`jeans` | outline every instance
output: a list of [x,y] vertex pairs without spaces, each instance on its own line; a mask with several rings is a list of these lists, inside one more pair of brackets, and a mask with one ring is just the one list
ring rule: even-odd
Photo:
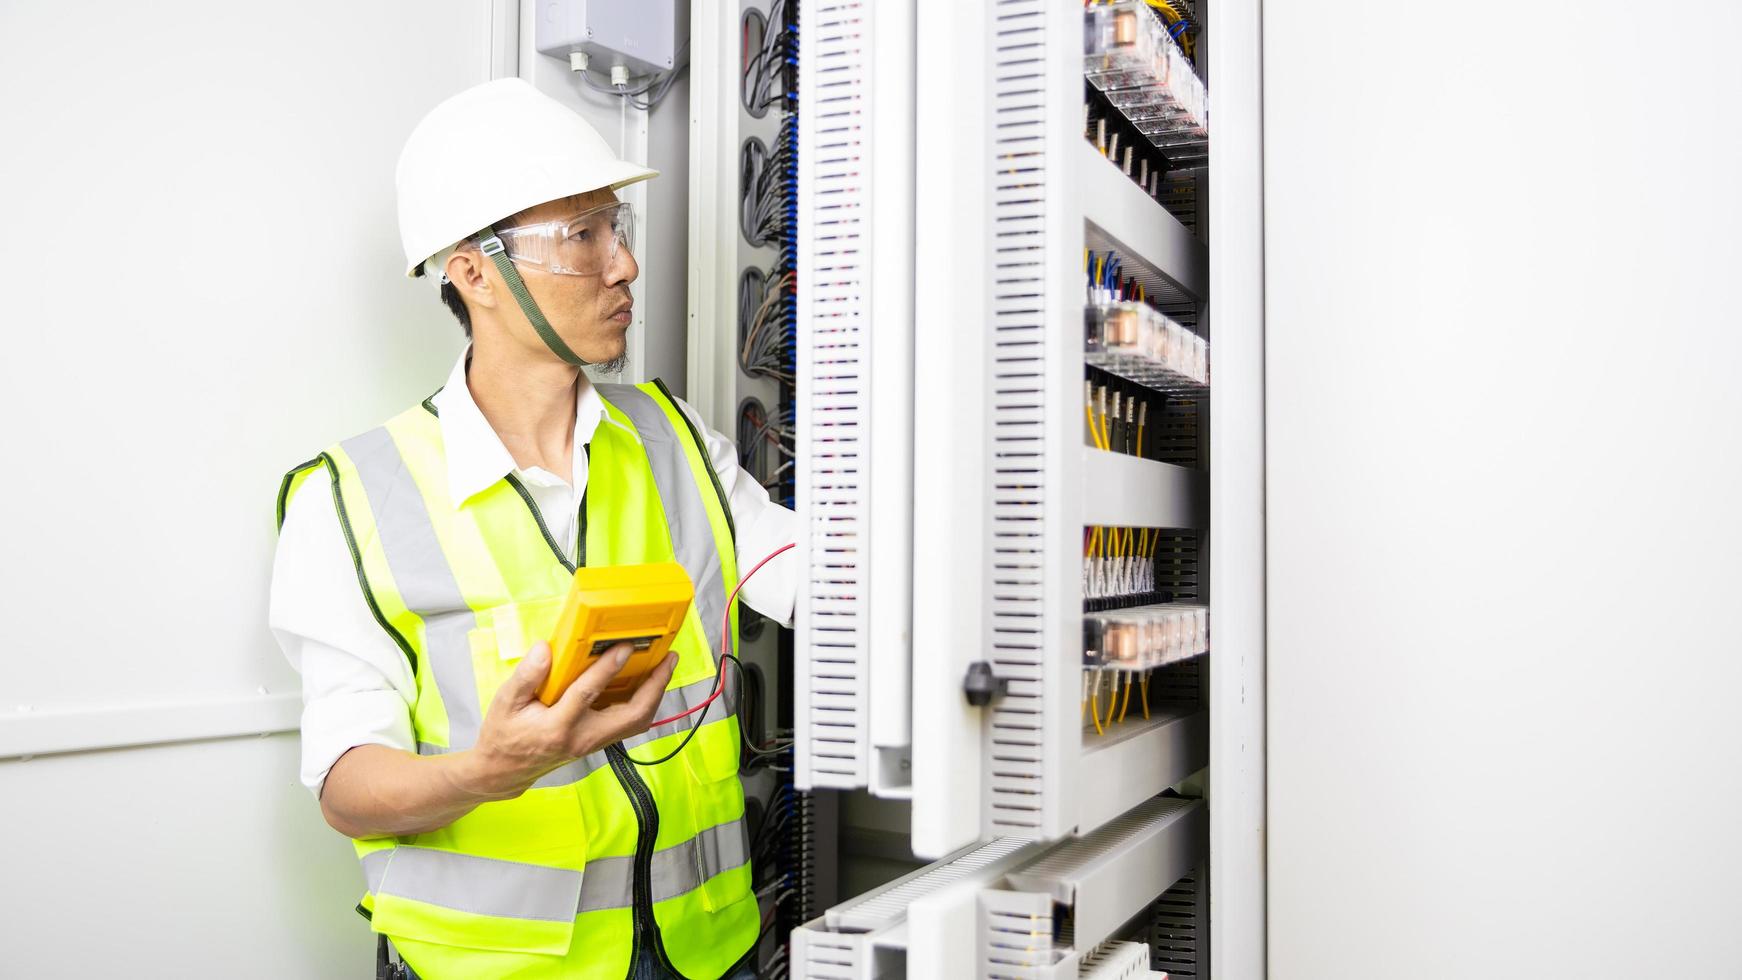
[[[632,965],[628,980],[673,980],[675,975],[667,972],[659,965],[657,957],[644,946],[640,954]],[[749,961],[724,976],[721,980],[758,980],[753,956]]]

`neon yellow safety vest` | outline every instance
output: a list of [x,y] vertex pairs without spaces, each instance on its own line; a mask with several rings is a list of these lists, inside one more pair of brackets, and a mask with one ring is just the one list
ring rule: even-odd
[[[756,941],[761,918],[752,890],[734,704],[722,696],[686,749],[662,766],[635,766],[626,758],[655,759],[677,747],[695,717],[673,722],[557,769],[515,800],[486,803],[441,830],[399,838],[356,842],[368,888],[360,908],[424,978],[623,978],[637,950],[647,945],[681,976],[714,980],[738,962]],[[449,494],[444,446],[435,407],[427,400],[376,429],[344,441],[285,476],[277,516],[315,470],[325,468],[367,605],[413,666],[418,689],[412,722],[421,755],[471,748],[492,695],[533,643],[550,636],[574,570],[546,529],[526,489],[512,474],[460,504]],[[660,381],[638,386],[597,385],[608,414],[589,445],[588,483],[580,515],[580,563],[592,566],[677,561],[687,569],[696,589],[694,606],[672,647],[681,655],[657,717],[668,717],[701,702],[716,685],[718,634],[738,574],[729,508],[700,437]]]

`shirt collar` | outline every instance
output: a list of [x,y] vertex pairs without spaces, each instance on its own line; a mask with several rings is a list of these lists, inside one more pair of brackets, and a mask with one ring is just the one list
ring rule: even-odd
[[[511,455],[472,397],[466,379],[471,350],[470,345],[460,355],[445,385],[431,400],[436,407],[445,450],[449,491],[456,508],[518,470]],[[600,421],[606,417],[605,406],[596,389],[582,372],[573,431],[574,467],[570,476],[571,486],[578,488],[585,480],[585,455],[581,448],[590,443]]]

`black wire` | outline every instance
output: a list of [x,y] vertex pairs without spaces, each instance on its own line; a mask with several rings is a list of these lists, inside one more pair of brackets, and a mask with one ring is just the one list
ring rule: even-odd
[[795,817],[792,808],[785,808],[779,819],[766,823],[757,837],[751,844],[751,854],[770,860],[777,860],[784,841],[778,836],[770,836],[771,832],[783,831]]
[[[629,762],[641,766],[653,766],[662,764],[671,760],[686,748],[704,722],[714,702],[710,700],[702,709],[683,740],[668,754],[656,760],[645,761],[634,759],[625,749],[624,756]],[[725,663],[723,659],[719,665],[716,676],[716,684],[718,689],[722,681]],[[725,691],[721,688],[721,696],[725,697]]]
[[[656,760],[646,761],[636,759],[625,752],[625,758],[634,765],[651,766],[662,764],[669,761],[683,751],[705,722],[714,702],[710,701],[701,711],[682,741],[668,754]],[[750,744],[744,728],[740,723],[740,733],[744,746],[756,756],[763,757],[783,754],[787,749],[761,750]],[[716,675],[716,683],[719,687],[725,667],[725,662],[729,660],[737,667],[740,677],[744,676],[744,666],[738,657],[729,653],[725,653],[719,665]],[[721,698],[726,697],[726,692],[721,688]]]
[[[743,723],[745,708],[740,708],[740,728],[741,740],[745,749],[759,757],[768,757],[781,755],[788,751],[787,747],[768,750],[759,749],[751,743],[748,730]],[[744,666],[736,655],[728,653],[723,655],[725,659],[730,660],[736,665],[740,677],[747,677]],[[745,685],[745,691],[750,690],[749,685]],[[746,708],[750,699],[745,698]]]
[[638,760],[628,754],[626,749],[624,753],[626,759],[633,764],[640,766],[653,766],[662,764],[669,761],[681,752],[689,743],[701,726],[711,708],[711,703],[702,709],[697,719],[678,746],[666,755],[658,759],[649,761]]
[[[759,670],[754,676],[746,673],[741,662],[738,664],[739,675],[742,680],[740,701],[738,707],[738,713],[741,741],[747,749],[751,746],[750,731],[761,732],[761,722],[759,716],[762,693],[763,678]],[[741,773],[750,771],[756,756],[746,754],[741,756],[740,765]]]

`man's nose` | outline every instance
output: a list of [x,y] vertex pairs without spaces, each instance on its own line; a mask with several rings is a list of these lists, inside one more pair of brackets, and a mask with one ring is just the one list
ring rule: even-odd
[[604,281],[607,286],[632,283],[639,276],[639,265],[628,248],[619,248],[606,268]]

